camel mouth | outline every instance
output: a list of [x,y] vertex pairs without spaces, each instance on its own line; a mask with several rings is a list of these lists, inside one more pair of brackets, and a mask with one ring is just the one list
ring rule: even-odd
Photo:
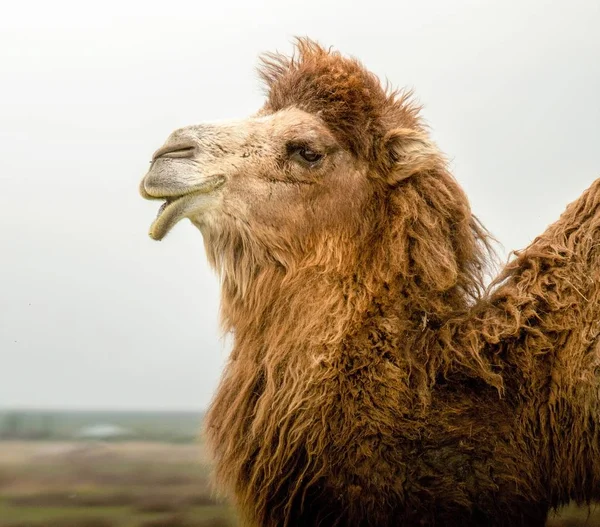
[[152,239],[159,241],[163,239],[174,226],[181,220],[193,214],[197,214],[207,207],[214,199],[215,191],[224,185],[225,177],[218,176],[206,181],[201,188],[194,188],[191,192],[176,196],[153,197],[153,199],[164,199],[150,228],[149,235]]
[[170,145],[164,146],[155,152],[152,157],[152,162],[154,162],[158,159],[163,158],[188,158],[192,157],[195,151],[195,147],[186,145]]

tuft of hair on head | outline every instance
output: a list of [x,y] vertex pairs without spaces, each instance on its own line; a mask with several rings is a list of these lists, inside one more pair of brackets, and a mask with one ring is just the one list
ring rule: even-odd
[[340,52],[325,48],[309,38],[296,38],[293,54],[289,56],[279,53],[267,53],[262,56],[259,73],[267,89],[267,101],[263,111],[275,112],[292,106],[319,116],[344,146],[353,154],[373,164],[380,160],[380,146],[388,134],[395,128],[419,131],[425,128],[419,117],[420,107],[412,102],[412,93],[408,91],[391,90],[389,86],[383,87],[377,76],[370,72],[356,59],[342,56]]

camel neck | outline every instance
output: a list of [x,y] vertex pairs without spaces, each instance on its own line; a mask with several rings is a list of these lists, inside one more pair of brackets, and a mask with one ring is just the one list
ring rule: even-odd
[[401,280],[390,283],[364,279],[357,273],[328,272],[322,269],[302,269],[294,274],[287,274],[278,269],[256,274],[244,295],[224,282],[222,315],[225,329],[233,331],[235,347],[234,352],[258,360],[266,354],[285,350],[290,355],[297,353],[303,356],[322,353],[325,349],[330,353],[348,346],[356,339],[362,341],[367,333],[376,333],[381,338],[407,341],[422,337],[424,329],[432,327],[438,318],[434,310],[418,302],[408,302],[404,293]]

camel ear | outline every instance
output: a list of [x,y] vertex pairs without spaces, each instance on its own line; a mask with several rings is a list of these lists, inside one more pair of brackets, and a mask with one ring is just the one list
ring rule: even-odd
[[420,173],[438,170],[442,163],[440,152],[426,134],[420,131],[406,128],[398,128],[392,130],[385,135],[383,142],[387,164],[387,170],[390,184],[396,184],[403,180],[411,177]]

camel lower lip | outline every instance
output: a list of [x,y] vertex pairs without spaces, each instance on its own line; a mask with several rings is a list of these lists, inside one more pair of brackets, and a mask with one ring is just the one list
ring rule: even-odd
[[158,241],[163,239],[176,223],[193,213],[197,212],[207,205],[213,199],[212,192],[221,187],[224,182],[224,177],[218,177],[207,181],[204,187],[188,194],[177,197],[167,197],[159,209],[157,215],[150,228],[149,234],[151,238]]
[[157,213],[157,218],[160,216],[170,202],[169,200],[165,200],[165,201],[160,207]]

